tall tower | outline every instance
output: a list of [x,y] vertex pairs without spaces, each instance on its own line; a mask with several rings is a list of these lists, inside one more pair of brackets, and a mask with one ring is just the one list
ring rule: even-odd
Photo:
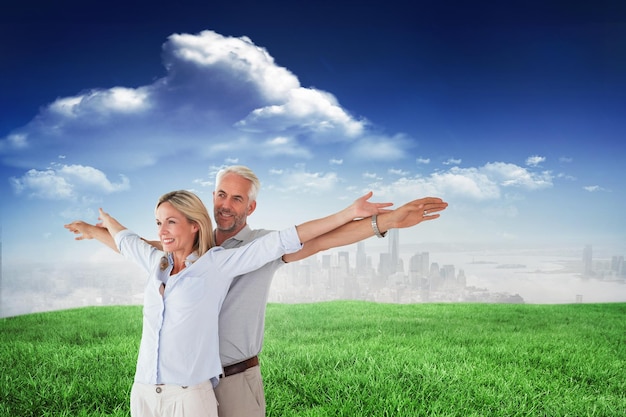
[[366,271],[367,261],[367,257],[365,249],[365,245],[364,241],[360,241],[357,243],[356,262],[356,271],[357,275],[364,275]]
[[347,275],[348,274],[350,269],[349,256],[349,252],[347,251],[342,251],[338,252],[338,265],[341,271]]
[[593,275],[593,267],[592,250],[592,246],[590,245],[586,245],[583,250],[583,275],[585,276],[589,276]]
[[389,240],[388,243],[389,245],[388,252],[390,256],[389,262],[390,262],[391,273],[398,272],[399,259],[399,229],[390,229],[387,236]]

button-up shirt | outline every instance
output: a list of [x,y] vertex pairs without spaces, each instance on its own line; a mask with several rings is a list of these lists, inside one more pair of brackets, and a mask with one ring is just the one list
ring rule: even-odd
[[[138,235],[128,230],[124,230],[116,234],[115,240],[120,253],[139,264],[149,275],[144,295],[142,339],[139,350],[135,381],[150,384],[172,384],[184,386],[193,385],[217,378],[222,370],[219,357],[218,322],[219,311],[231,282],[234,277],[256,269],[286,253],[292,253],[300,250],[301,246],[295,227],[278,232],[273,232],[246,245],[236,249],[213,248],[196,260],[188,259],[187,266],[176,275],[170,275],[173,266],[171,257],[142,241]],[[159,293],[160,286],[167,281],[163,296]]]

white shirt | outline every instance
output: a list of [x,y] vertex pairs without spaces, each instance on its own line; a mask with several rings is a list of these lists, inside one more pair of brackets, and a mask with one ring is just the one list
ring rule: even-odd
[[[295,227],[278,232],[273,232],[246,245],[236,249],[213,248],[196,260],[188,259],[187,266],[178,274],[170,276],[172,267],[171,258],[165,257],[164,270],[160,267],[165,254],[141,240],[139,236],[127,230],[116,233],[115,240],[117,247],[125,257],[134,261],[150,274],[144,294],[143,329],[135,377],[135,381],[150,384],[172,384],[184,386],[194,385],[217,378],[222,371],[219,356],[218,323],[219,311],[231,282],[234,277],[254,270],[286,253],[292,253],[300,250],[301,246]],[[167,280],[164,296],[160,295],[159,288]]]

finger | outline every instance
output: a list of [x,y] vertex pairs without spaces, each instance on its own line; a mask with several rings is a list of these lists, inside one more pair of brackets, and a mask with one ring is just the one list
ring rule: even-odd
[[372,197],[373,193],[374,192],[370,191],[369,192],[358,198],[357,201],[365,201]]

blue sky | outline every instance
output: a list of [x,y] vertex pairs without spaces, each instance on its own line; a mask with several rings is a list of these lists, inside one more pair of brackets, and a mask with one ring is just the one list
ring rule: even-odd
[[401,203],[423,196],[440,196],[451,204],[440,219],[405,233],[403,241],[528,246],[556,245],[606,247],[610,254],[626,254],[624,167],[626,120],[626,16],[623,2],[397,2],[274,2],[269,6],[256,1],[224,4],[184,0],[175,4],[113,1],[94,6],[78,2],[22,2],[0,15],[0,179],[3,262],[76,260],[96,256],[96,245],[75,242],[62,225],[77,218],[95,222],[99,206],[147,237],[155,237],[153,205],[163,192],[184,188],[197,192],[210,208],[214,173],[223,164],[248,164],[263,181],[257,212],[248,220],[254,227],[280,228],[337,210],[371,189],[377,200]]

